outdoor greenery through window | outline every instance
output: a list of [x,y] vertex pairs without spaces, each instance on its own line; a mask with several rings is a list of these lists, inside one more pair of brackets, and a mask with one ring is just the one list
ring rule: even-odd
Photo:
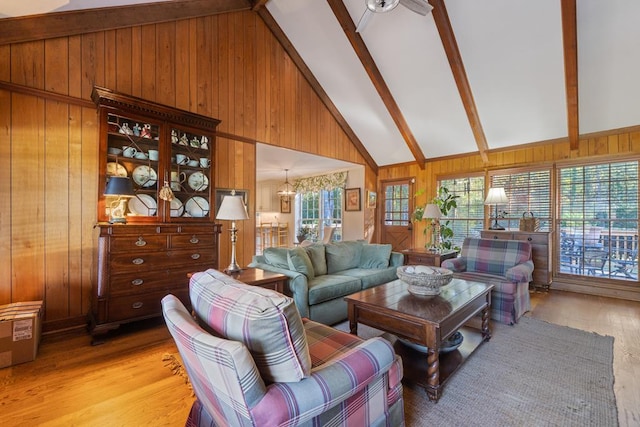
[[480,237],[480,232],[483,228],[484,220],[484,206],[485,190],[484,185],[485,181],[484,176],[477,176],[449,179],[444,179],[439,182],[439,186],[447,188],[452,195],[459,196],[456,200],[457,206],[453,213],[446,218],[442,218],[441,221],[450,220],[449,226],[454,230],[453,247],[461,247],[465,237]]
[[559,204],[558,232],[560,238],[559,269],[560,273],[638,281],[638,161],[608,163],[560,168],[558,174]]
[[[498,222],[506,229],[519,230],[520,220],[523,216],[531,214],[540,221],[539,231],[549,231],[551,222],[551,170],[526,171],[505,174],[497,173],[490,177],[491,187],[504,187],[508,200],[508,205],[498,205],[499,218],[501,210],[504,213]],[[490,217],[495,219],[495,205],[491,205],[490,210]]]
[[299,209],[297,213],[297,232],[302,228],[308,230],[307,240],[317,241],[322,240],[323,227],[330,226],[335,229],[331,240],[341,240],[342,210],[342,201],[344,189],[340,188],[336,188],[329,191],[325,190],[304,192],[296,195],[298,202],[296,205]]

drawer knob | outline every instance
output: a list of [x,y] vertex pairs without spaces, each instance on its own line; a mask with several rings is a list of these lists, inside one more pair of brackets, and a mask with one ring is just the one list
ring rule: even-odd
[[191,258],[195,260],[199,259],[200,258],[200,254],[199,253],[195,253],[191,255]]
[[142,302],[136,302],[132,304],[132,308],[134,309],[138,309],[142,308],[143,304]]
[[144,238],[140,236],[136,242],[135,243],[136,246],[141,247],[145,246],[148,243],[143,239]]
[[144,259],[140,258],[137,258],[133,259],[132,263],[136,265],[140,265],[144,263]]
[[493,239],[498,239],[498,236],[495,236],[494,234]]
[[190,243],[195,244],[199,243],[199,240],[194,234],[190,240]]
[[144,280],[139,278],[131,281],[132,285],[137,286],[139,286],[143,284],[144,282]]
[[530,237],[527,238],[528,241],[532,241],[533,239]]

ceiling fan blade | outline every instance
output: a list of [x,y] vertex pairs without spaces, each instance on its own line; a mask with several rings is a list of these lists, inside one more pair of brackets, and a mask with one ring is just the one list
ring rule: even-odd
[[401,4],[414,12],[424,16],[433,10],[433,7],[429,4],[428,0],[400,0],[400,4]]
[[368,9],[367,8],[361,17],[357,25],[355,32],[358,33],[364,30],[364,29],[369,21],[373,15],[373,12]]

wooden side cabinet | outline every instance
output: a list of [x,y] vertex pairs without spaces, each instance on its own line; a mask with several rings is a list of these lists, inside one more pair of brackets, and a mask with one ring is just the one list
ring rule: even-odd
[[119,225],[99,224],[100,231],[98,249],[98,276],[92,299],[92,308],[90,322],[90,331],[93,336],[106,333],[125,323],[161,315],[161,298],[170,293],[176,295],[185,305],[190,306],[187,273],[218,267],[218,238],[220,231],[220,225],[174,225],[162,226],[140,225]]
[[437,252],[430,251],[425,248],[404,249],[402,252],[404,256],[404,265],[415,265],[440,266],[442,262],[447,259],[454,258],[457,256],[457,251]]
[[552,283],[553,278],[552,273],[553,270],[551,249],[552,237],[552,232],[539,232],[487,230],[481,230],[481,238],[489,238],[505,240],[518,240],[527,241],[531,244],[532,250],[532,257],[534,265],[533,278],[532,284],[537,287],[549,289]]

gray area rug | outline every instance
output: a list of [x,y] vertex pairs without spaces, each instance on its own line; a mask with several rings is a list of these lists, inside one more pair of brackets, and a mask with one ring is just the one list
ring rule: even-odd
[[[448,381],[438,403],[429,402],[424,388],[405,383],[404,391],[406,427],[428,426],[618,426],[616,401],[613,389],[613,338],[524,317],[514,327],[492,322],[492,339],[481,346]],[[359,335],[366,338],[383,334],[375,329],[359,325]],[[347,331],[349,323],[343,322],[335,327]]]

